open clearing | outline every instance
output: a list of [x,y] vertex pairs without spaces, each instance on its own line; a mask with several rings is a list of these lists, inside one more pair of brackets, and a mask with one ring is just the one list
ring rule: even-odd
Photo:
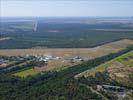
[[33,76],[39,73],[39,72],[33,69],[26,69],[28,70],[24,70],[16,73],[14,75],[19,77],[24,78],[28,76]]
[[110,53],[117,52],[123,49],[124,49],[130,45],[133,45],[133,40],[132,40],[125,39],[121,40],[105,44],[105,45],[98,46],[93,48],[44,48],[40,49],[42,48],[38,49],[1,49],[0,51],[0,55],[9,56],[20,56],[20,55],[22,56],[27,54],[32,55],[42,55],[49,54],[55,56],[60,56],[62,57],[67,56],[65,57],[70,56],[75,56],[79,55],[80,56],[84,56],[93,58],[109,54]]
[[103,56],[108,54],[111,53],[119,52],[120,51],[131,45],[133,45],[133,40],[124,39],[122,40],[121,40],[113,42],[103,45],[92,48],[50,48],[34,49],[1,49],[0,51],[0,55],[9,56],[25,56],[26,54],[33,55],[49,55],[61,57],[63,59],[52,61],[49,62],[47,68],[46,66],[41,68],[35,68],[36,70],[40,72],[40,71],[44,71],[55,70],[55,69],[57,70],[61,69],[65,67],[69,67],[73,65],[69,62],[65,62],[64,59],[71,57],[79,56],[82,57],[88,57],[86,58],[91,59]]
[[133,76],[133,51],[132,51],[130,52],[129,52],[125,54],[110,61],[100,65],[100,66],[93,68],[89,70],[83,72],[75,76],[75,78],[77,78],[83,76],[87,77],[92,76],[96,77],[95,76],[95,74],[98,72],[105,72],[105,71],[109,73],[109,76],[111,79],[123,84],[128,85],[129,85],[133,84],[132,80]]

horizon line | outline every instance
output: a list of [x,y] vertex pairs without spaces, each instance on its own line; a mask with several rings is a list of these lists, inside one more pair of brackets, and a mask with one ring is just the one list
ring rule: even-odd
[[35,18],[40,17],[133,17],[133,16],[0,16],[0,18],[5,17],[37,17]]

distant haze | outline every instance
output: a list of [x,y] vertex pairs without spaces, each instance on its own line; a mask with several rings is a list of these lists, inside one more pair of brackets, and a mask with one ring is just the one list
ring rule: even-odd
[[0,16],[35,16],[37,17],[42,16],[46,17],[51,16],[61,16],[65,17],[72,16],[76,17],[85,16],[122,16],[133,16],[133,0],[77,0],[79,1],[73,0],[67,0],[69,1],[61,0],[49,0],[51,1],[45,0],[19,0],[1,0],[0,7]]

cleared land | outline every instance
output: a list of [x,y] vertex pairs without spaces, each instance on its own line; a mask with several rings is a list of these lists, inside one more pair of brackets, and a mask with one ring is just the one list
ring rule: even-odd
[[76,57],[74,56],[87,57],[89,59],[91,59],[112,53],[119,52],[121,50],[122,50],[131,45],[133,45],[133,40],[124,39],[124,40],[117,41],[103,45],[95,47],[96,48],[57,48],[51,49],[47,48],[39,49],[1,49],[0,51],[0,55],[9,56],[21,56],[19,55],[23,56],[27,54],[32,55],[47,55],[45,54],[49,55],[61,57],[61,59],[59,60],[51,61],[49,62],[47,68],[46,66],[41,68],[34,68],[38,71],[43,71],[56,70],[54,69],[58,70],[63,68],[67,66],[68,67],[73,65],[69,62],[67,62],[63,61],[67,58]]
[[18,72],[14,74],[13,75],[23,78],[27,77],[28,76],[33,76],[39,73],[39,72],[33,69],[29,69],[25,70]]
[[94,75],[98,72],[104,72],[106,71],[109,75],[110,79],[114,80],[125,85],[132,86],[133,82],[132,83],[133,73],[133,51],[129,52],[125,54],[110,61],[100,65],[100,66],[93,68],[89,70],[83,72],[75,76],[77,78],[83,76],[87,77],[92,76],[96,76]]
[[42,55],[49,54],[55,56],[60,56],[62,57],[67,56],[65,57],[71,56],[75,56],[79,55],[80,56],[84,56],[93,58],[105,55],[109,53],[117,52],[123,49],[124,49],[130,45],[133,45],[133,40],[123,39],[124,40],[117,41],[110,43],[108,43],[104,45],[99,46],[92,48],[51,48],[53,49],[49,48],[35,49],[1,49],[0,51],[0,55],[9,56],[20,56],[20,55],[22,56],[27,54],[32,55]]

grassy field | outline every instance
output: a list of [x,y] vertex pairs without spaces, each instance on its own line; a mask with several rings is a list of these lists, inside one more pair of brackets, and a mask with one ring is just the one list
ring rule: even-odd
[[131,52],[130,52],[119,57],[114,60],[118,61],[128,67],[133,67],[133,51]]
[[100,65],[99,66],[83,72],[75,76],[76,77],[86,76],[84,77],[92,76],[96,76],[94,75],[98,72],[103,72],[107,71],[109,72],[111,76],[115,76],[114,75],[119,77],[123,77],[124,78],[125,76],[128,77],[127,72],[128,71],[129,73],[128,74],[132,72],[133,72],[133,51],[129,52],[125,54],[110,61]]
[[37,70],[32,69],[29,69],[25,70],[18,72],[12,75],[14,75],[22,78],[26,78],[28,76],[33,76],[39,73],[40,72],[35,71]]

